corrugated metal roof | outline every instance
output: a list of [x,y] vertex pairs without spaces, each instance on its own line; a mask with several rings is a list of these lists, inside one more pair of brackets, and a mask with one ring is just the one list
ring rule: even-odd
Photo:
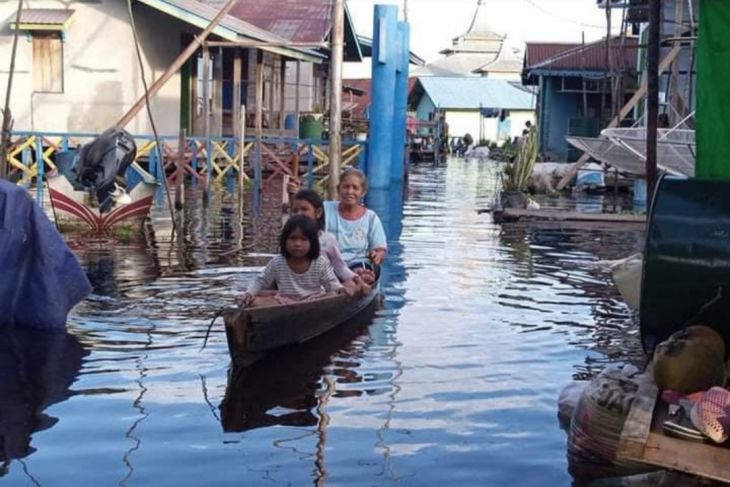
[[[75,11],[74,10],[60,9],[21,9],[20,24],[56,25],[63,24],[71,18]],[[12,19],[12,23],[15,23],[16,14],[13,14]]]
[[282,37],[294,42],[323,42],[327,37],[331,27],[331,0],[239,0],[231,11],[230,15],[248,22]]
[[[223,2],[219,0],[207,0],[205,3],[197,0],[137,0],[151,7],[197,26],[203,28],[217,15]],[[235,17],[229,13],[212,32],[227,40],[236,41],[242,38],[279,44],[284,44],[288,40],[258,26]],[[310,60],[320,59],[324,56],[311,49],[272,47],[267,49],[273,52],[279,52],[289,54],[300,53],[296,56],[304,56]]]
[[490,79],[481,77],[470,78],[458,77],[419,77],[418,82],[435,105],[440,108],[449,109],[466,109],[491,108],[519,110],[531,110],[535,107],[533,94],[526,89],[519,87],[507,80]]
[[[331,29],[331,18],[332,0],[238,0],[228,16],[238,19],[274,34],[291,42],[316,43],[327,40]],[[358,40],[349,11],[345,5],[345,54],[348,61],[362,61],[362,56]],[[224,2],[220,0],[199,0],[203,3],[219,9]]]
[[[525,71],[541,70],[592,71],[604,71],[607,67],[606,57],[607,45],[605,39],[600,41],[588,44],[534,43],[527,43],[525,59]],[[612,38],[608,47],[610,55],[616,68],[631,69],[635,70],[637,65],[638,41],[634,39],[626,39],[624,44],[620,38]]]

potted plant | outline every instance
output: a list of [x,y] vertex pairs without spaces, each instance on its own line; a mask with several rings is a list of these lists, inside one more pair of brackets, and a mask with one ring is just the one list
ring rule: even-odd
[[323,114],[321,109],[319,106],[315,105],[310,112],[301,113],[300,120],[299,137],[303,139],[315,139],[319,140],[322,138],[323,126]]
[[500,203],[503,208],[526,208],[527,204],[527,198],[526,193],[527,185],[532,175],[538,154],[538,138],[536,128],[533,126],[523,140],[519,148],[515,162],[511,164],[506,165],[505,169],[501,176],[503,187],[500,197]]

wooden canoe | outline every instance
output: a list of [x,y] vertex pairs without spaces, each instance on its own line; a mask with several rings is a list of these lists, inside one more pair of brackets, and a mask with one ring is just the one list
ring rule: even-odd
[[378,286],[374,286],[370,295],[350,297],[340,294],[297,304],[248,308],[240,308],[224,314],[225,326],[229,352],[236,367],[247,367],[268,353],[286,347],[304,343],[333,329],[363,314],[374,312],[378,294]]

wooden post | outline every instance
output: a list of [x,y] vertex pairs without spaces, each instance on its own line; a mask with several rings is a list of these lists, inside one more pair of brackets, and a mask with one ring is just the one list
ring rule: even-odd
[[215,28],[237,3],[237,0],[229,0],[213,19],[203,32],[199,35],[194,37],[193,42],[185,49],[165,72],[149,87],[148,94],[142,96],[117,123],[116,127],[121,128],[125,127],[139,112],[145,106],[147,95],[151,98],[159,91],[197,50]]
[[296,64],[296,86],[295,109],[295,119],[296,137],[299,138],[300,123],[301,97],[301,61],[297,59]]
[[206,145],[210,134],[210,110],[211,106],[210,101],[211,96],[210,75],[210,52],[208,47],[203,47],[202,78],[202,87],[203,91],[202,95],[203,99],[203,134],[206,139]]
[[178,211],[182,209],[184,204],[184,186],[183,182],[184,174],[186,146],[187,131],[184,128],[180,130],[178,145],[178,153],[176,177],[175,207]]
[[240,153],[238,177],[239,195],[239,217],[242,223],[245,190],[245,139],[246,117],[246,108],[244,104],[240,108],[240,118],[233,121],[238,127],[239,136],[237,140],[238,140],[240,147]]
[[281,58],[280,75],[280,107],[279,114],[280,132],[282,139],[285,135],[285,112],[286,106],[285,102],[286,90],[286,62],[284,58]]
[[337,198],[337,187],[339,183],[339,175],[341,160],[341,132],[342,100],[342,67],[344,52],[344,0],[334,0],[332,8],[331,53],[330,66],[331,70],[330,109],[329,139],[330,145],[330,158],[328,188],[328,197],[331,201]]
[[647,129],[646,164],[647,190],[647,208],[651,203],[656,183],[657,169],[657,121],[659,109],[659,69],[661,22],[661,0],[649,0],[649,40],[647,50],[648,89],[647,98],[647,116],[646,125]]
[[241,128],[240,122],[241,116],[241,87],[242,67],[241,48],[234,48],[233,71],[233,77],[232,116],[233,134],[236,141],[240,140]]
[[13,121],[10,108],[9,106],[10,102],[14,73],[20,22],[22,7],[22,0],[19,0],[16,15],[15,31],[14,33],[12,47],[5,102],[3,110],[2,131],[0,138],[0,179],[5,179],[7,175],[8,154]]
[[[263,119],[264,69],[262,51],[257,49],[256,65],[255,68],[255,101],[256,105],[255,110],[255,155],[254,168],[258,184],[262,184],[262,155]],[[260,186],[255,189],[260,192]]]
[[212,63],[213,69],[211,94],[212,92],[211,109],[212,126],[211,135],[216,136],[221,136],[223,132],[223,52],[222,48],[218,48],[217,53],[214,57]]

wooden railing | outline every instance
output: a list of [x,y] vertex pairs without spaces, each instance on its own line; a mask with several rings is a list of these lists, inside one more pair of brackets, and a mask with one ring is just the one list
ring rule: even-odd
[[[181,167],[187,179],[195,183],[211,184],[224,182],[227,178],[237,176],[240,169],[241,150],[244,156],[244,179],[253,182],[257,188],[276,177],[285,175],[293,176],[293,167],[306,167],[305,182],[307,187],[323,188],[326,184],[329,162],[327,142],[285,137],[267,136],[258,141],[253,138],[246,138],[242,148],[239,141],[231,137],[187,137],[185,141],[186,147],[182,164],[178,165],[179,151],[179,136],[160,136],[162,158],[161,162],[155,139],[148,135],[134,135],[137,146],[136,162],[152,174],[158,182],[162,182],[163,173],[172,182]],[[20,184],[30,185],[33,179],[42,180],[48,170],[55,170],[54,157],[56,153],[71,150],[92,140],[98,134],[86,133],[19,132],[13,132],[13,140],[9,154],[10,169],[21,172]],[[352,140],[343,142],[342,166],[354,165],[364,154],[364,143]],[[38,183],[39,192],[43,185]]]

